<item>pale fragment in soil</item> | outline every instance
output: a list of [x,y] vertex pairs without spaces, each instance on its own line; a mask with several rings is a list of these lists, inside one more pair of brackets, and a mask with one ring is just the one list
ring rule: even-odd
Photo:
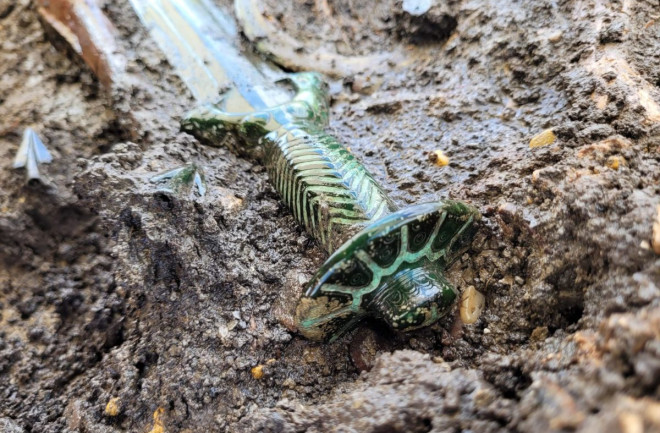
[[462,321],[466,324],[472,324],[477,321],[484,309],[485,305],[485,298],[483,294],[476,290],[474,286],[469,286],[463,293],[460,308],[460,316]]
[[660,255],[660,205],[657,205],[656,210],[656,219],[653,225],[652,236],[652,245],[653,249],[656,254]]
[[[629,63],[618,50],[612,47],[607,47],[603,52],[599,53],[600,56],[598,60],[593,57],[585,62],[585,68],[597,76],[601,76],[607,72],[615,71],[618,77],[612,82],[617,82],[631,88],[631,93],[637,96],[637,101],[646,111],[646,120],[653,123],[660,122],[660,104],[651,96],[655,91],[654,86],[644,79]],[[598,108],[603,105],[597,101]]]
[[116,41],[116,31],[99,6],[94,0],[83,1],[73,0],[37,0],[38,12],[46,23],[56,31],[86,63],[106,88],[116,82],[125,69],[126,61],[120,50]]

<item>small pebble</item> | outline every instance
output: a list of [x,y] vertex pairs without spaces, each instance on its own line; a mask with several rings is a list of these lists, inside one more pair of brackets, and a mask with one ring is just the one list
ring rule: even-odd
[[549,334],[549,330],[547,326],[542,326],[544,327],[538,327],[533,330],[530,336],[530,341],[537,342],[543,341],[547,338]]
[[535,148],[549,145],[555,142],[556,137],[552,129],[546,129],[532,138],[530,141],[529,146],[531,148]]
[[449,164],[449,158],[440,150],[436,150],[432,152],[431,152],[429,156],[429,160],[436,165],[441,167],[446,166]]
[[258,380],[263,378],[264,374],[263,365],[257,365],[251,369],[251,373],[253,378]]
[[614,170],[618,170],[621,165],[625,165],[626,163],[625,159],[623,157],[619,156],[612,156],[607,159],[607,163],[606,163],[608,167]]
[[427,12],[431,7],[433,3],[431,0],[404,0],[402,6],[403,10],[414,16],[418,16],[423,14]]
[[165,410],[161,407],[160,407],[153,413],[154,424],[152,430],[148,433],[165,433],[164,423],[162,417]]
[[474,286],[470,286],[463,292],[460,307],[460,317],[464,324],[472,324],[476,322],[484,309],[485,303],[485,296],[476,290]]
[[114,417],[118,415],[120,410],[120,402],[119,397],[112,397],[108,402],[105,408],[104,412],[106,416]]
[[358,400],[354,400],[352,404],[353,409],[357,409],[361,408],[364,404],[364,400],[362,399],[356,399]]
[[562,39],[563,33],[561,30],[557,30],[549,35],[548,37],[548,41],[554,44],[555,43],[559,42]]
[[592,96],[592,100],[594,100],[596,104],[596,106],[599,110],[603,110],[606,108],[608,101],[608,96],[604,94],[600,94],[594,93]]
[[630,412],[624,412],[619,415],[619,422],[621,429],[622,433],[644,433],[644,422],[642,418],[638,415]]

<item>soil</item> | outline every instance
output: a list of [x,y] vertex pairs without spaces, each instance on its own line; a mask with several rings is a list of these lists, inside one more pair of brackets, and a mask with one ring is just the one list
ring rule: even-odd
[[[195,102],[125,1],[105,2],[104,11],[115,25],[129,66],[123,84],[107,92],[80,59],[53,45],[30,0],[0,0],[0,373],[0,432],[189,432],[204,431],[339,432],[660,431],[660,257],[653,252],[652,229],[660,199],[660,11],[657,2],[596,0],[513,2],[490,0],[449,1],[419,16],[406,15],[400,2],[368,3],[348,0],[305,2],[295,12],[272,1],[267,6],[282,28],[297,38],[338,53],[356,55],[391,49],[405,53],[404,62],[333,81],[331,132],[350,147],[401,206],[446,197],[466,200],[481,209],[484,221],[470,250],[453,265],[448,276],[461,290],[472,285],[486,295],[486,307],[476,324],[462,325],[457,310],[428,329],[397,335],[377,322],[368,322],[331,345],[307,341],[290,329],[286,311],[326,256],[295,222],[270,185],[264,168],[221,149],[203,146],[178,130],[179,119]],[[24,172],[11,167],[24,127],[36,129],[54,156],[53,164],[39,166],[45,182],[26,185]],[[148,181],[153,175],[192,161],[204,169],[209,191],[202,197],[192,190],[175,195]],[[556,139],[546,146],[530,148],[530,139],[550,128]],[[451,161],[442,168],[429,161],[429,154],[441,149]]]

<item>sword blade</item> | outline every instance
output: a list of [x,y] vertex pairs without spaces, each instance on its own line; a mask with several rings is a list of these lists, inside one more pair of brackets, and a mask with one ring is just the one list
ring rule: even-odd
[[258,58],[252,53],[242,52],[238,46],[239,35],[233,18],[210,0],[130,0],[132,6],[147,29],[196,100],[201,103],[216,103],[220,95],[231,88],[235,88],[247,104],[255,109],[261,109],[288,101],[289,96],[285,90],[277,88],[273,83],[284,76],[283,72],[273,65]]

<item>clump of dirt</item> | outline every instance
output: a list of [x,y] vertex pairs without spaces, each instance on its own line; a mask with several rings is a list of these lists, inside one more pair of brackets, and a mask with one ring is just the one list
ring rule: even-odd
[[395,47],[397,43],[390,36],[395,27],[394,12],[396,1],[363,2],[350,0],[331,1],[325,0],[313,0],[301,2],[282,2],[267,0],[264,5],[268,15],[283,29],[294,38],[302,43],[304,49],[312,51],[319,48],[344,55],[363,55],[377,52]]
[[[590,1],[510,3],[485,0],[448,2],[435,17],[417,17],[427,24],[446,14],[456,22],[451,34],[430,37],[403,12],[402,2],[306,2],[294,13],[281,3],[268,2],[269,13],[296,39],[348,55],[397,49],[406,59],[371,74],[345,77],[333,83],[331,130],[361,160],[400,205],[449,197],[470,201],[482,211],[485,220],[469,251],[451,268],[448,276],[458,288],[474,286],[486,295],[486,310],[474,325],[462,325],[454,313],[429,328],[403,335],[369,322],[333,344],[310,343],[288,328],[282,313],[325,258],[321,249],[299,228],[270,185],[264,168],[219,149],[206,147],[178,131],[178,119],[194,102],[125,1],[106,2],[104,10],[117,29],[128,64],[125,88],[104,92],[82,62],[52,47],[29,0],[0,3],[0,147],[3,157],[0,195],[0,428],[15,432],[104,431],[241,431],[477,431],[633,431],[658,429],[660,374],[660,260],[649,245],[660,192],[660,111],[658,18],[651,4]],[[47,184],[30,188],[10,163],[24,127],[34,126],[56,158],[42,168]],[[166,192],[148,180],[157,173],[191,162],[203,168],[208,184],[208,194]],[[530,149],[529,140],[546,129],[553,130],[550,145]],[[440,149],[450,158],[447,167],[431,165],[427,155]]]

